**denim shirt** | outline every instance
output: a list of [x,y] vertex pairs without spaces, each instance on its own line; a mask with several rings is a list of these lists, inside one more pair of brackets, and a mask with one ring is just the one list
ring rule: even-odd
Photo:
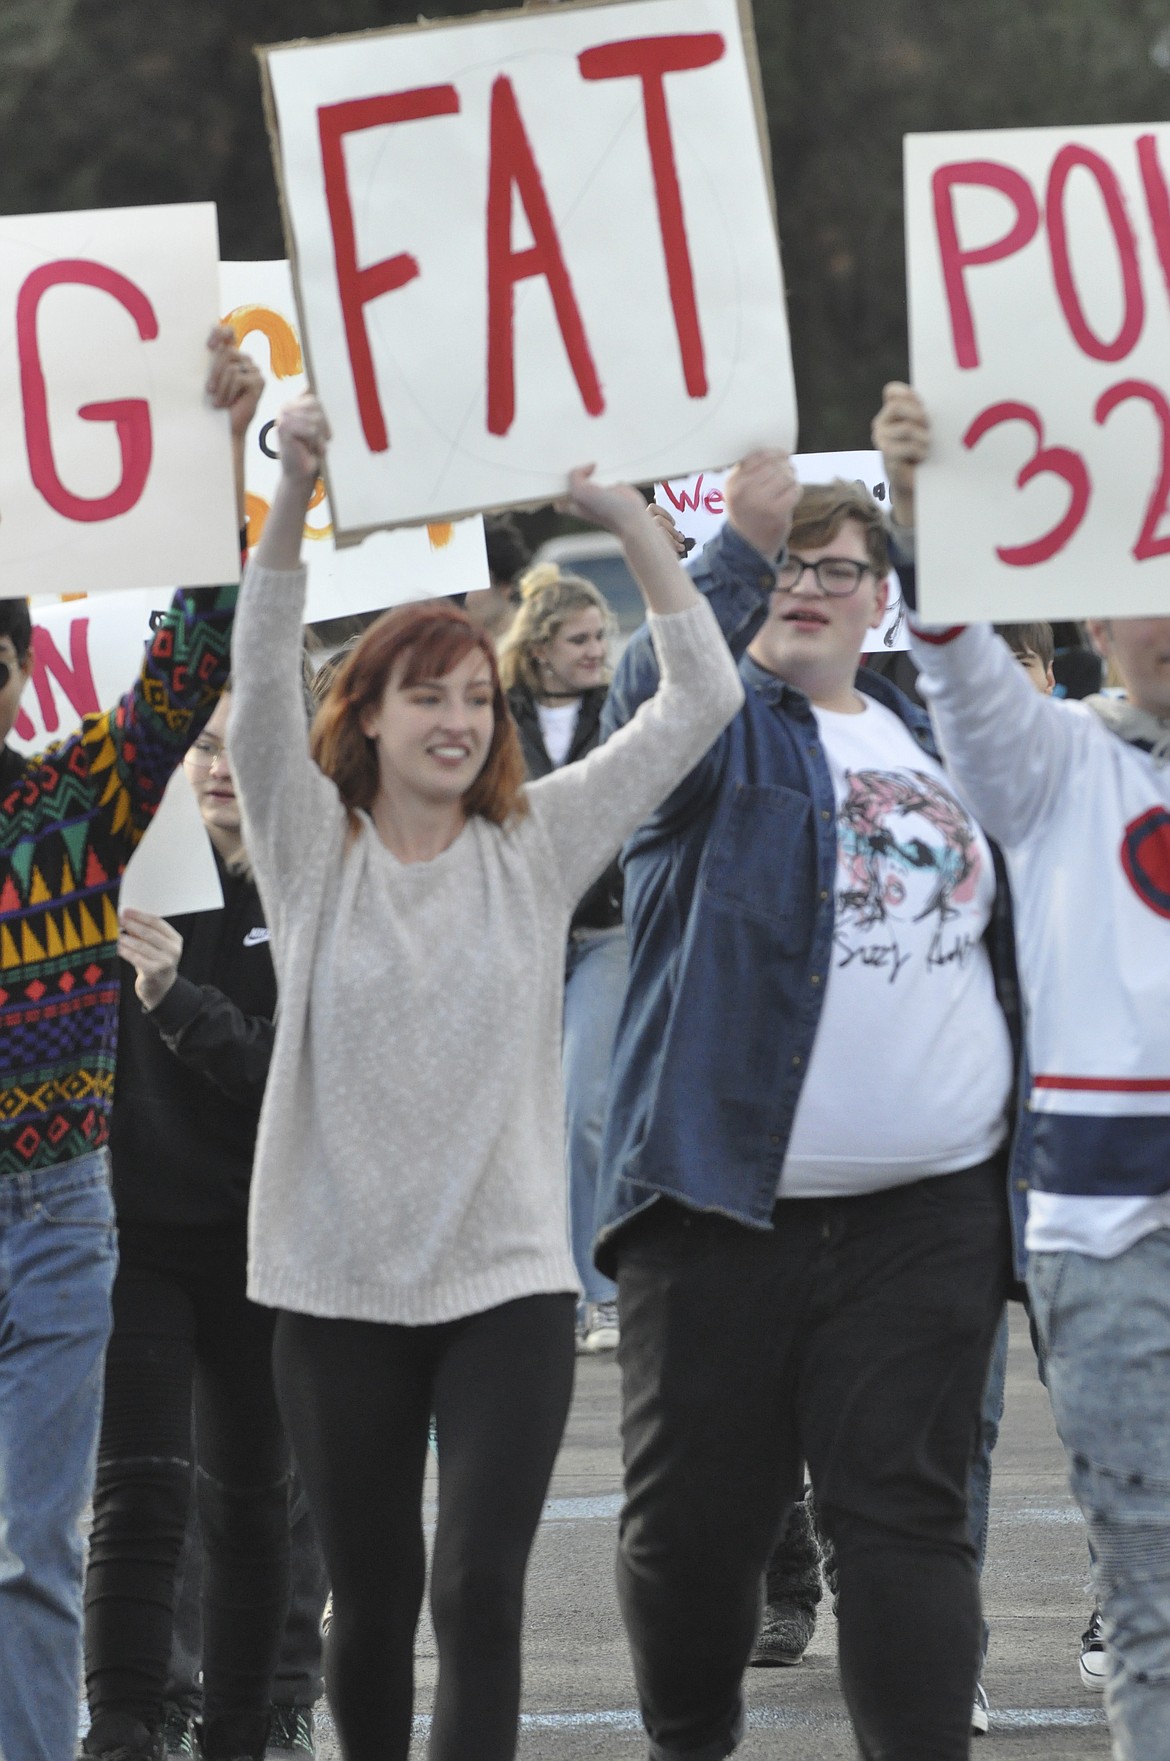
[[[775,568],[727,524],[692,567],[693,580],[713,608],[745,681],[746,704],[696,768],[624,848],[625,914],[630,941],[630,980],[615,1043],[599,1179],[597,1264],[612,1275],[614,1236],[631,1217],[661,1196],[762,1229],[770,1228],[792,1125],[821,1013],[833,947],[837,841],[835,792],[812,706],[804,693],[758,666],[745,652],[767,613]],[[646,629],[634,636],[619,665],[603,719],[603,738],[625,723],[657,688],[658,668]],[[997,989],[1019,1055],[1018,994],[1006,880],[996,851],[997,905],[988,933]],[[861,669],[856,686],[896,713],[923,748],[936,758],[928,716],[886,680]]]

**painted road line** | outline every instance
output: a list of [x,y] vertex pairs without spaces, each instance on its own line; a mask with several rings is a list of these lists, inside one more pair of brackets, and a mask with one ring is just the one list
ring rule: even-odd
[[[601,1520],[612,1521],[620,1515],[623,1499],[620,1493],[554,1498],[547,1500],[542,1513],[542,1523],[580,1522]],[[1023,1507],[1015,1509],[991,1508],[991,1522],[993,1526],[1059,1526],[1084,1524],[1081,1512],[1073,1505]],[[428,1530],[433,1529],[437,1508],[433,1500],[428,1500],[424,1512]]]
[[[632,1709],[599,1709],[588,1711],[566,1712],[549,1711],[521,1715],[520,1723],[522,1731],[561,1731],[604,1730],[638,1735],[643,1729],[639,1713]],[[1097,1708],[1073,1707],[1043,1708],[991,1708],[990,1731],[1103,1727],[1106,1722],[1104,1712]],[[759,1730],[808,1730],[849,1729],[849,1722],[844,1713],[819,1713],[759,1706],[748,1709],[748,1727]],[[332,1719],[323,1704],[317,1714],[318,1735],[333,1732]],[[414,1734],[425,1735],[430,1729],[431,1718],[420,1714],[413,1719]]]

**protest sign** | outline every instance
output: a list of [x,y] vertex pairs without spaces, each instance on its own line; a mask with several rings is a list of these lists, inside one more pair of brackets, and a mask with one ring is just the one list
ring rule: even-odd
[[219,308],[215,206],[200,204],[0,218],[0,419],[9,442],[0,453],[0,596],[134,588],[162,580],[184,585],[236,580],[239,568],[228,414],[210,409],[203,391],[209,362],[205,343]]
[[[73,733],[84,715],[111,709],[133,683],[149,636],[151,611],[166,608],[170,593],[143,590],[56,603],[33,603],[33,669],[8,744],[22,752],[34,752]],[[122,902],[161,915],[217,908],[223,901],[213,856],[192,791],[181,772],[173,778],[153,822],[127,868],[122,887]]]
[[540,503],[563,491],[570,467],[592,460],[603,478],[642,480],[685,473],[704,461],[728,462],[755,445],[794,443],[795,401],[750,13],[738,0],[629,0],[624,4],[563,5],[262,50],[266,92],[307,354],[335,431],[327,478],[340,542],[379,526],[451,517],[472,508]]
[[[693,538],[698,549],[714,537],[726,519],[723,490],[728,473],[707,471],[656,485],[655,500],[668,511],[684,537]],[[884,505],[888,498],[888,485],[880,452],[870,450],[792,455],[792,463],[800,483],[824,483],[839,478],[857,482]],[[864,652],[884,652],[908,649],[909,639],[897,571],[891,571],[888,608],[880,626],[868,633],[864,645]]]
[[[319,483],[306,525],[303,552],[308,571],[307,622],[381,609],[402,602],[483,589],[490,586],[481,518],[371,533],[361,544],[338,550],[334,545],[330,510],[323,483]],[[305,389],[307,383],[288,263],[276,261],[222,263],[220,277],[222,314],[235,331],[238,345],[254,356],[267,378],[260,406],[248,436],[245,460],[249,547],[258,541],[281,471],[272,444],[272,427],[279,409]]]
[[1170,126],[1111,125],[908,137],[904,154],[913,379],[931,414],[934,444],[918,484],[919,592],[923,615],[943,622],[1170,613]]

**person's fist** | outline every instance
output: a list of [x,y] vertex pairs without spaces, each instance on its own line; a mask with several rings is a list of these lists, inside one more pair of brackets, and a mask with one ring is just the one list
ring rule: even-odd
[[667,537],[680,561],[688,554],[688,542],[682,534],[669,510],[656,502],[650,502],[647,507],[651,516]]
[[748,454],[729,474],[724,489],[724,498],[729,522],[740,535],[760,553],[772,560],[777,559],[786,545],[800,491],[789,455],[781,449],[761,449]]
[[568,513],[594,524],[620,537],[632,527],[648,520],[647,504],[635,488],[625,485],[603,485],[594,480],[594,465],[573,469],[569,475],[569,494],[558,506]]
[[891,382],[884,387],[882,406],[872,424],[872,443],[882,454],[891,493],[891,506],[895,522],[910,528],[914,522],[914,490],[916,469],[928,455],[930,444],[930,423],[923,400],[913,388],[901,382]]
[[264,384],[263,375],[254,361],[236,347],[234,333],[229,325],[217,325],[207,339],[211,359],[205,390],[214,408],[229,410],[232,434],[239,436],[245,432],[256,412]]
[[156,1007],[170,990],[175,980],[183,948],[183,938],[166,920],[148,913],[127,909],[120,914],[119,955],[136,969],[135,991],[147,1011]]
[[329,424],[319,400],[311,393],[305,392],[281,410],[276,420],[275,437],[284,475],[304,481],[315,481],[323,466],[331,431]]

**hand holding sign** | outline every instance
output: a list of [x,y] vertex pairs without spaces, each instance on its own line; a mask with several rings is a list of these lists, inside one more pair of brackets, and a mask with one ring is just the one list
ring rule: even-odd
[[894,519],[902,528],[913,529],[915,522],[915,506],[914,493],[917,468],[926,459],[930,445],[930,423],[923,401],[914,389],[900,382],[890,382],[884,387],[882,407],[872,423],[873,445],[881,452],[890,492],[890,503]]
[[778,558],[786,543],[801,490],[788,453],[778,448],[749,453],[729,474],[723,491],[729,523],[761,554],[771,559]]
[[138,910],[123,909],[120,915],[119,956],[136,968],[135,993],[148,1012],[157,1007],[174,985],[184,944],[182,936],[162,917]]

